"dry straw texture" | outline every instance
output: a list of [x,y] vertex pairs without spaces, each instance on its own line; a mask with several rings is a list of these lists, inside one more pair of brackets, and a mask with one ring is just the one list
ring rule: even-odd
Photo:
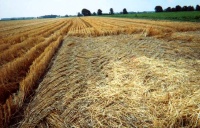
[[159,40],[154,38],[146,37],[140,37],[140,35],[121,35],[117,36],[112,36],[92,38],[67,38],[58,53],[51,68],[41,83],[40,83],[35,96],[31,102],[26,108],[24,115],[24,119],[21,121],[19,126],[23,128],[34,127],[113,127],[200,127],[200,121],[199,117],[200,109],[200,76],[199,72],[200,66],[199,50],[194,51],[186,45],[196,45],[199,49],[199,45],[193,42],[188,42],[180,43],[183,42],[179,40],[173,41]]
[[[0,104],[0,127],[7,127],[13,115],[14,114],[19,111],[27,97],[32,93],[36,83],[39,79],[44,73],[50,61],[61,42],[63,37],[63,33],[66,33],[70,25],[70,20],[62,20],[55,24],[59,26],[52,26],[51,20],[47,25],[46,23],[47,30],[44,34],[40,35],[39,34],[44,31],[39,27],[35,30],[35,26],[31,26],[33,27],[30,31],[24,30],[20,33],[28,33],[29,38],[24,40],[17,41],[13,43],[7,42],[10,47],[3,50],[0,56],[1,61],[0,74],[0,97],[1,95]],[[11,40],[13,39],[11,35]],[[69,23],[69,25],[67,24],[65,23]]]
[[[20,127],[108,127],[179,127],[183,126],[188,127],[199,127],[199,60],[200,53],[199,37],[200,23],[195,23],[140,20],[88,17],[82,17],[80,18],[70,18],[64,19],[42,20],[3,22],[0,23],[0,97],[0,127],[15,127],[18,126],[17,113],[26,108],[23,121],[20,122]],[[64,36],[68,38],[61,48],[55,61],[37,90],[35,96],[30,97],[37,87],[37,84],[46,70],[50,61],[61,43]],[[118,35],[120,36],[96,37],[97,36],[106,36],[108,35]],[[23,104],[30,100],[30,105]],[[86,38],[76,38],[77,36]],[[125,34],[134,34],[129,36]]]

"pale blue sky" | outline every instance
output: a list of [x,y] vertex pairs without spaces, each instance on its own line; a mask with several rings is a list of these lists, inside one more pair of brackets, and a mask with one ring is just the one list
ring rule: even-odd
[[123,8],[127,8],[127,11],[154,11],[154,7],[157,5],[161,5],[164,9],[168,7],[174,7],[177,5],[183,6],[185,5],[189,6],[190,5],[196,7],[197,4],[200,4],[200,0],[136,0],[84,0],[0,0],[0,18],[17,17],[33,17],[51,14],[62,15],[68,14],[69,15],[76,15],[79,11],[80,13],[83,8],[88,8],[91,12],[97,12],[97,9],[101,9],[104,13],[108,13],[110,8],[114,8],[114,12],[118,12],[122,11]]

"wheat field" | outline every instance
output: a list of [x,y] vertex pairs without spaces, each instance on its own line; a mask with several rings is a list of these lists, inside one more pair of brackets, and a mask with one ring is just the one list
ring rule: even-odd
[[0,127],[20,127],[24,128],[35,127],[132,127],[200,127],[200,23],[178,22],[131,19],[115,18],[87,17],[82,17],[78,18],[69,18],[15,21],[8,22],[0,21]]

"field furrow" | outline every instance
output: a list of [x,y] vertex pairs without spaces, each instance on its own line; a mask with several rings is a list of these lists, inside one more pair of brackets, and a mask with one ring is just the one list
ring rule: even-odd
[[4,64],[5,64],[11,61],[11,60],[15,60],[14,59],[19,57],[26,53],[27,51],[38,43],[42,42],[46,39],[42,37],[38,38],[32,38],[34,37],[30,38],[27,40],[20,43],[18,43],[14,45],[9,46],[9,49],[2,51],[2,53],[0,55],[0,67]]
[[40,28],[45,28],[46,24],[47,25],[53,24],[52,25],[56,23],[56,21],[52,21],[48,22],[43,22],[39,24],[32,24],[34,25],[30,24],[32,25],[17,28],[13,28],[12,30],[7,29],[9,30],[0,29],[2,30],[0,33],[0,37],[3,38],[14,35],[15,34],[24,33],[28,31],[31,31],[29,32],[36,30]]
[[1,28],[0,32],[3,31],[11,30],[21,28],[27,28],[27,27],[36,25],[37,26],[41,24],[45,25],[43,24],[48,23],[49,23],[53,21],[53,22],[56,20],[38,20],[32,21],[34,20],[27,20],[25,21],[21,20],[23,21],[18,21],[10,23],[5,21],[1,21],[4,23],[1,24]]
[[[6,126],[10,120],[12,115],[20,109],[26,99],[31,93],[36,83],[45,71],[49,63],[55,52],[58,48],[65,34],[67,34],[69,29],[71,25],[71,20],[61,20],[54,24],[48,23],[46,27],[38,27],[38,29],[32,30],[24,33],[27,33],[26,38],[13,43],[11,39],[6,43],[2,43],[2,45],[7,47],[1,47],[2,53],[0,56],[1,63],[0,70],[0,91],[1,91],[0,95],[1,99],[0,100],[1,120],[0,126]],[[11,38],[15,41],[16,37],[23,38],[24,34],[20,35],[20,32],[19,35],[8,37],[7,39]]]
[[36,29],[32,30],[20,33],[19,32],[16,36],[16,34],[12,34],[12,35],[1,39],[0,44],[2,44],[2,45],[6,43],[6,44],[8,43],[12,44],[17,43],[23,41],[31,36],[28,35],[35,36],[36,36],[46,31],[50,31],[49,30],[54,28],[52,27],[57,27],[58,25],[63,23],[63,21],[58,22],[56,25],[50,24],[46,24],[48,25],[42,28],[38,29]]
[[76,17],[74,18],[59,18],[53,19],[0,22],[0,127],[103,127],[196,127],[200,127],[199,110],[200,98],[200,40],[200,23],[161,21],[132,19],[93,17]]

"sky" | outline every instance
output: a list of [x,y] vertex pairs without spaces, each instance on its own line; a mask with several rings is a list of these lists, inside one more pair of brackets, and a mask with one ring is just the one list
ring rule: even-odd
[[136,12],[141,11],[154,11],[155,6],[159,5],[163,7],[163,9],[167,8],[168,7],[174,7],[177,5],[183,6],[185,5],[189,6],[190,5],[196,7],[197,4],[200,4],[200,0],[0,0],[0,18],[22,17],[36,17],[44,15],[48,15],[52,14],[59,15],[63,16],[67,14],[70,15],[77,15],[78,12],[81,12],[82,9],[85,8],[89,10],[93,13],[93,12],[97,12],[98,9],[100,9],[105,13],[109,13],[110,8],[113,8],[114,12],[119,12],[123,10],[123,8],[126,8],[128,12],[132,11]]

